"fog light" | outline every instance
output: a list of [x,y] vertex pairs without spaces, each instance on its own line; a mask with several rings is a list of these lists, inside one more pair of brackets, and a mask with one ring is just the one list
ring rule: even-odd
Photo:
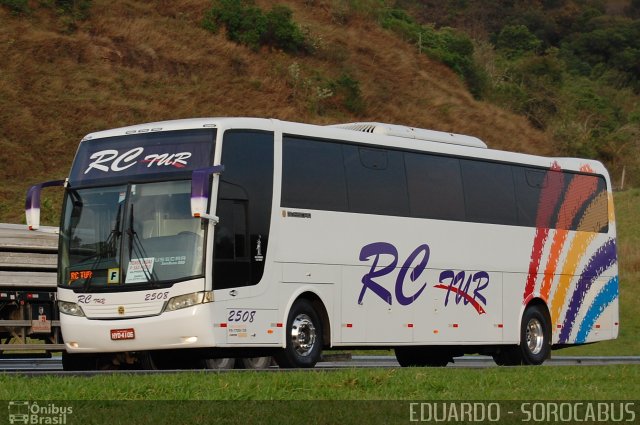
[[198,338],[196,336],[193,336],[189,337],[181,337],[182,342],[185,343],[189,344],[197,342]]
[[79,348],[79,344],[76,342],[70,342],[66,344],[71,348]]

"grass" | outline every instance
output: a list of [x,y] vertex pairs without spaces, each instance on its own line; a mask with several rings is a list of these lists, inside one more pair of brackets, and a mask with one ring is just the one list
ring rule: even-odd
[[59,400],[428,400],[527,400],[636,399],[640,391],[640,365],[620,365],[614,366],[580,367],[525,367],[477,369],[430,368],[321,370],[314,371],[198,373],[150,375],[104,374],[93,376],[59,376],[27,377],[16,375],[0,375],[0,399]]

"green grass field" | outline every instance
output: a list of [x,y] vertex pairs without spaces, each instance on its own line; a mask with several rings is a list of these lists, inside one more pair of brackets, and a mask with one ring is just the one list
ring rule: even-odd
[[[355,424],[366,423],[408,423],[410,400],[465,401],[513,400],[525,403],[538,400],[637,400],[640,393],[640,365],[617,365],[613,366],[563,367],[499,367],[484,369],[438,368],[353,369],[273,372],[249,372],[162,374],[101,374],[93,376],[42,376],[0,375],[0,400],[35,400],[41,405],[62,405],[66,403],[75,409],[69,423],[116,425],[138,423],[170,424],[207,422],[240,424],[257,423]],[[621,329],[619,340],[555,351],[555,355],[640,355],[640,312],[634,291],[640,275],[640,190],[615,194],[619,239],[618,245],[621,269]],[[519,423],[521,418],[509,417],[499,423]]]
[[578,367],[509,367],[482,369],[432,368],[322,370],[309,371],[198,373],[147,375],[121,373],[92,376],[58,376],[28,377],[12,375],[0,375],[0,399],[63,400],[424,400],[428,399],[451,400],[467,400],[598,399],[635,399],[640,393],[640,366],[633,365]]

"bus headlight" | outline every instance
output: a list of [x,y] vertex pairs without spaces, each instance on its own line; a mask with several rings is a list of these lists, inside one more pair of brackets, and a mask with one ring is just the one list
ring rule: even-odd
[[78,304],[72,302],[60,301],[59,299],[58,304],[59,312],[64,314],[81,317],[86,317],[82,309]]
[[173,311],[193,306],[199,304],[207,303],[213,301],[213,293],[210,291],[203,291],[205,292],[200,292],[182,295],[171,298],[167,303],[165,307],[164,311]]

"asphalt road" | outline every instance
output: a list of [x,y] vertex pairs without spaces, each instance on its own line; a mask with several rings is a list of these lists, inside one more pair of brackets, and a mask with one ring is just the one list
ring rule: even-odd
[[[63,374],[61,360],[58,356],[53,358],[36,358],[0,359],[0,371],[5,373],[38,374]],[[400,367],[394,356],[352,356],[350,360],[344,357],[330,358],[316,365],[316,369],[372,368],[389,368]],[[545,362],[544,366],[584,366],[624,364],[640,364],[640,356],[608,356],[604,357],[588,356],[556,356]],[[453,363],[446,367],[480,368],[497,367],[490,356],[465,356],[455,358]],[[129,373],[164,373],[176,371],[125,371]],[[279,371],[278,367],[270,367],[268,371]],[[109,373],[118,372],[111,370],[98,373]],[[215,369],[210,372],[221,372]]]

